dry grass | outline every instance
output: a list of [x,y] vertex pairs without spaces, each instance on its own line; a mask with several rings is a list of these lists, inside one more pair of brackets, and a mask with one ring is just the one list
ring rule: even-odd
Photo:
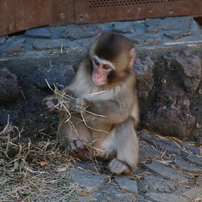
[[77,196],[74,191],[77,187],[77,185],[73,184],[67,170],[73,166],[69,163],[73,160],[73,157],[60,153],[58,149],[57,141],[51,141],[49,140],[45,141],[41,139],[34,143],[28,137],[26,141],[21,139],[21,132],[23,132],[9,122],[0,133],[0,201],[4,202],[9,201],[76,201]]
[[[69,174],[68,170],[73,167],[71,163],[75,158],[65,153],[62,153],[59,149],[59,144],[55,135],[53,139],[50,134],[46,134],[43,128],[34,129],[36,122],[26,119],[26,121],[31,123],[26,129],[18,127],[9,122],[5,126],[0,133],[0,201],[4,202],[13,201],[17,202],[26,201],[40,201],[47,202],[56,201],[77,201],[77,194],[75,194],[75,189],[77,189],[78,185],[71,182],[71,178]],[[76,130],[70,120],[71,118],[71,114],[68,109],[70,102],[73,98],[60,91],[55,87],[54,93],[56,97],[60,102],[56,107],[59,110],[63,110],[65,115],[65,122],[68,122],[76,132]],[[91,159],[94,160],[95,170],[97,163],[94,157],[95,149],[91,143],[84,143],[86,148],[89,151]],[[24,138],[24,131],[28,130],[30,132],[28,137]],[[46,127],[46,123],[42,123],[41,126]],[[85,122],[83,117],[81,121]],[[78,133],[78,139],[81,139]],[[92,94],[87,96],[93,96]]]
[[[63,91],[59,91],[57,87],[55,85],[53,90],[52,88],[51,88],[47,81],[46,82],[49,87],[53,92],[57,100],[54,108],[58,111],[62,112],[64,117],[64,122],[69,124],[71,131],[75,131],[74,132],[77,136],[77,140],[80,140],[83,144],[85,148],[88,152],[86,152],[87,157],[92,160],[94,161],[95,165],[97,164],[96,162],[95,153],[99,153],[99,155],[103,155],[105,151],[102,150],[94,147],[93,144],[95,140],[92,142],[88,143],[83,140],[74,125],[71,121],[72,113],[69,109],[70,103],[76,99],[74,98],[69,95],[68,95]],[[84,123],[86,127],[90,129],[91,130],[107,133],[109,132],[98,129],[90,127],[87,123],[84,117],[84,113],[87,113],[99,117],[106,118],[105,116],[98,114],[93,113],[87,110],[88,107],[84,106],[85,107],[82,107],[80,111],[81,117],[80,121]],[[83,97],[84,98],[92,97],[105,92],[106,91],[100,91],[102,92],[98,92],[90,94],[89,94]]]

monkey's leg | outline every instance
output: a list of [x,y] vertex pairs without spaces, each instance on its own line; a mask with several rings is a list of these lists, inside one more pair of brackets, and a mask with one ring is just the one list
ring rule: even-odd
[[134,124],[131,118],[129,118],[129,119],[122,123],[117,126],[115,131],[116,141],[116,146],[117,156],[109,163],[109,167],[111,172],[117,174],[130,174],[136,170],[137,168],[139,148],[138,138],[134,129]]
[[62,115],[60,116],[59,121],[58,132],[60,141],[63,148],[67,148],[73,155],[78,157],[82,160],[88,160],[90,155],[89,152],[86,147],[85,144],[92,141],[90,132],[83,122],[80,116],[75,114],[71,117],[71,119],[67,121]]

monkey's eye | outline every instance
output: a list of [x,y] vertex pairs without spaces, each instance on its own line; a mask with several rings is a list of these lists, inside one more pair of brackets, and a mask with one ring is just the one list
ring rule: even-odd
[[95,65],[98,66],[101,64],[95,59],[93,59]]
[[103,69],[107,70],[111,67],[109,65],[103,65]]

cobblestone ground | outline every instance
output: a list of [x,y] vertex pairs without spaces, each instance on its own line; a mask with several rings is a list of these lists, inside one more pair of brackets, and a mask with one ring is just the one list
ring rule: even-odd
[[[79,201],[137,201],[142,202],[151,201],[166,202],[164,201],[174,202],[202,201],[202,157],[200,148],[190,142],[183,142],[173,138],[166,138],[144,131],[139,131],[140,147],[140,153],[139,168],[138,172],[131,176],[112,176],[108,174],[96,174],[95,164],[91,162],[84,163],[80,162],[75,163],[75,170],[70,170],[70,174],[74,182],[79,184],[79,187],[77,191]],[[97,168],[100,173],[105,173],[101,164],[99,164]],[[88,193],[87,196],[83,196],[83,193]]]
[[[176,18],[156,19],[148,19],[144,21],[134,22],[120,22],[90,25],[71,25],[59,27],[50,27],[38,28],[14,35],[0,37],[0,67],[9,67],[10,71],[16,74],[21,83],[21,89],[26,97],[31,100],[30,91],[37,93],[46,86],[45,78],[47,78],[51,86],[56,83],[67,85],[75,71],[73,64],[77,64],[83,56],[87,48],[92,42],[97,34],[103,31],[116,31],[121,33],[130,38],[136,45],[138,52],[147,48],[151,50],[158,46],[162,48],[156,51],[162,51],[167,45],[200,42],[202,41],[202,37],[200,29],[192,18],[185,17],[183,18]],[[140,141],[140,155],[138,172],[131,176],[114,176],[109,174],[106,170],[104,165],[96,162],[74,162],[75,169],[70,170],[70,175],[74,183],[79,185],[75,192],[78,196],[78,201],[84,202],[101,201],[124,201],[128,202],[137,201],[142,202],[146,201],[169,202],[197,202],[202,201],[202,153],[200,145],[200,140],[198,146],[195,142],[181,141],[173,137],[165,137],[142,130],[137,133]],[[11,114],[13,108],[4,108],[1,106],[0,120],[0,124],[5,124],[9,113],[12,119],[18,118],[21,111]],[[34,108],[36,103],[32,99],[32,102],[26,102],[26,107],[25,113],[33,113],[37,110]],[[43,69],[44,64],[48,65],[49,70],[53,70],[51,74]],[[69,65],[64,66],[64,59]],[[33,69],[30,68],[37,64]],[[58,68],[51,68],[54,66]]]

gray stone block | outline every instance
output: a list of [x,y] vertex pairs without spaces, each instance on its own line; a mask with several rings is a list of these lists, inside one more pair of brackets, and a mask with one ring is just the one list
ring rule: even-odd
[[97,200],[97,199],[91,196],[78,196],[78,198],[79,202],[96,202]]
[[51,37],[51,33],[49,28],[37,28],[29,30],[28,29],[25,33],[25,36],[33,38],[43,38],[50,39]]
[[5,55],[6,54],[22,54],[24,50],[24,46],[26,41],[25,39],[18,39],[18,40],[14,42],[8,47],[1,52]]
[[[57,87],[62,88],[66,87],[70,82],[75,72],[72,65],[55,65],[57,66],[47,67],[41,67],[36,69],[33,73],[31,77],[32,82],[37,86],[40,88],[44,88],[49,86],[48,85],[52,86],[56,85]],[[48,84],[46,82],[47,79]]]
[[64,32],[62,33],[62,37],[71,40],[75,40],[83,38],[90,38],[95,36],[102,32],[102,30],[103,30],[101,26],[95,24],[89,25],[77,25],[73,24],[71,25],[67,25]]
[[115,181],[117,182],[120,187],[120,189],[124,191],[128,191],[133,193],[138,194],[137,182],[136,181],[131,179],[131,176],[117,176],[116,178],[115,176]]
[[197,145],[191,144],[186,142],[182,142],[179,144],[183,146],[181,147],[183,147],[187,150],[194,153],[195,154],[200,154],[199,146],[198,148]]
[[183,174],[172,168],[164,164],[159,162],[154,161],[150,164],[144,164],[144,166],[154,172],[163,177],[173,181],[176,182],[178,182],[180,184],[188,184],[188,181]]
[[69,48],[69,42],[68,44],[67,40],[61,39],[56,39],[52,40],[48,39],[36,39],[33,43],[33,48],[37,50],[42,50],[57,49]]
[[188,202],[188,200],[182,197],[171,194],[161,193],[147,193],[144,195],[148,198],[153,200],[157,202]]
[[167,32],[162,34],[165,36],[173,40],[176,40],[180,39],[184,37],[185,37],[189,36],[193,33],[189,31],[169,31]]
[[70,174],[74,182],[79,184],[87,190],[87,191],[92,192],[96,191],[103,188],[104,184],[108,182],[109,180],[108,176],[106,175],[95,175],[91,173],[79,171],[80,170],[70,170]]
[[147,146],[142,146],[142,148],[140,147],[139,155],[140,159],[144,159],[157,157],[162,155],[162,152],[158,151],[160,150],[155,149],[149,145],[145,145]]
[[188,17],[169,17],[167,18],[159,19],[161,18],[152,19],[146,19],[145,22],[147,29],[150,33],[154,34],[158,32],[172,30],[174,31],[179,30],[186,31],[190,29],[190,24],[193,19],[194,18]]
[[196,185],[200,187],[202,187],[202,175],[200,175],[197,179],[196,181]]
[[143,140],[153,145],[158,147],[161,150],[165,151],[165,150],[170,153],[173,153],[180,154],[181,151],[179,147],[173,142],[165,139],[161,139],[154,136],[154,135],[147,134],[143,135],[143,133],[140,137],[140,140]]
[[[195,202],[195,200],[199,202],[202,201],[202,196],[201,198],[202,194],[202,188],[195,188],[191,189],[181,195],[184,197],[185,197],[190,201],[194,200]],[[198,199],[198,200],[195,199],[199,198]]]
[[0,45],[2,45],[6,42],[7,38],[5,35],[4,37],[0,37]]
[[142,188],[140,188],[143,193],[148,192],[161,192],[170,193],[174,191],[175,191],[176,187],[176,183],[175,183],[171,181],[159,178],[152,175],[146,175],[145,174],[144,179],[143,183],[139,186]]
[[176,166],[180,169],[184,171],[187,171],[192,173],[193,172],[202,172],[202,168],[198,167],[197,167],[186,162],[182,160],[178,159],[177,159],[174,161]]
[[146,34],[141,33],[143,34],[139,34],[127,35],[127,37],[131,39],[132,42],[140,46],[148,46],[157,45],[161,45],[162,43],[161,39],[157,36],[155,36],[148,34],[144,33]]
[[140,200],[141,201],[137,200],[137,195],[123,191],[124,190],[118,191],[117,189],[113,189],[111,186],[106,189],[103,189],[99,197],[98,198],[99,200],[97,201],[106,202],[134,202],[136,201],[147,202],[142,199]]
[[134,22],[133,22],[129,21],[131,22],[117,22],[113,23],[114,25],[114,30],[120,33],[125,34],[134,33]]
[[190,155],[186,157],[187,160],[192,163],[197,164],[201,166],[202,166],[202,159],[198,157],[195,155]]

